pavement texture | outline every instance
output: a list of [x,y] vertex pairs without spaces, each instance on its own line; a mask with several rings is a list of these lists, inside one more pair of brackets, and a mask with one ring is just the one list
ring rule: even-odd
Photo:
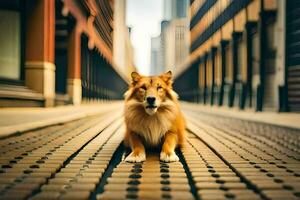
[[280,112],[271,111],[257,112],[255,110],[251,109],[241,110],[238,108],[231,108],[224,106],[215,106],[199,104],[190,103],[186,102],[182,102],[182,106],[183,108],[187,108],[199,111],[203,113],[207,113],[208,114],[212,113],[216,115],[221,116],[235,118],[242,119],[250,121],[259,122],[287,127],[300,129],[300,113]]
[[122,103],[117,102],[112,106],[102,104],[102,108],[91,115],[27,131],[0,139],[0,199],[125,199],[194,199],[198,200],[205,199],[300,199],[300,133],[299,129],[263,123],[253,120],[205,112],[195,105],[187,104],[182,105],[187,122],[187,140],[186,145],[176,151],[181,161],[170,163],[159,162],[158,152],[148,152],[146,161],[142,163],[127,163],[123,161],[128,152],[122,144],[122,139],[125,129],[122,117]]
[[13,134],[18,134],[30,130],[47,126],[66,122],[79,119],[90,116],[109,111],[116,105],[120,106],[121,102],[117,101],[112,101],[108,102],[102,102],[90,104],[82,104],[79,106],[65,106],[50,108],[0,108],[0,137],[6,137]]

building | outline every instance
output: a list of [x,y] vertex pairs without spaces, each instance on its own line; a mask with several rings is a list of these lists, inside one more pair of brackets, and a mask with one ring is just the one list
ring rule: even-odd
[[131,72],[136,70],[133,61],[133,48],[130,41],[129,29],[126,24],[126,0],[121,0],[123,1],[114,1],[114,23],[113,38],[113,42],[117,48],[113,48],[113,60],[116,65],[119,66],[124,73],[129,79]]
[[[170,22],[166,20],[162,20],[164,21],[161,21],[161,32],[159,36],[151,38],[151,60],[150,67],[151,65],[150,73],[153,75],[158,74],[164,72],[166,68],[165,66],[166,60],[165,62],[166,48],[166,30]],[[155,63],[159,64],[156,66],[154,66]],[[153,55],[152,53],[153,51]]]
[[188,19],[186,18],[177,18],[172,20],[171,20],[164,33],[166,37],[165,38],[165,71],[176,71],[179,66],[187,59],[189,52],[189,32]]
[[[1,43],[0,58],[0,106],[51,106],[65,104],[80,104],[82,99],[89,100],[122,98],[122,92],[126,90],[128,78],[125,65],[132,67],[132,55],[130,51],[125,55],[120,56],[113,51],[119,48],[116,47],[122,44],[125,52],[130,49],[129,36],[124,20],[119,21],[118,12],[123,12],[124,5],[119,5],[119,1],[110,0],[106,1],[84,0],[77,1],[67,0],[30,0],[26,1],[14,0],[2,0],[0,4],[0,39]],[[116,37],[115,28],[122,28],[122,34]],[[120,59],[118,63],[115,62],[114,58],[117,54]]]
[[163,64],[161,58],[161,39],[160,34],[159,36],[151,38],[151,55],[150,70],[150,74],[153,75],[159,74],[162,73],[163,69]]
[[185,18],[187,17],[188,5],[189,0],[164,0],[163,3],[164,16],[164,20],[170,20],[180,18]]
[[206,0],[191,0],[190,5],[190,37],[191,37],[189,58],[176,74],[175,87],[184,100],[194,101],[205,104],[234,107],[242,109],[252,109],[258,111],[268,110],[279,111],[300,111],[299,56],[300,48],[298,44],[300,40],[297,34],[300,30],[297,21],[298,15],[296,10],[300,8],[300,3],[296,0],[218,0],[214,1]]
[[[151,63],[159,63],[159,67],[151,66],[151,70],[157,72],[151,74],[156,74],[161,73],[168,70],[175,71],[177,67],[181,65],[183,61],[185,61],[189,51],[189,28],[188,17],[187,13],[188,7],[188,0],[164,0],[163,3],[164,15],[164,19],[161,23],[161,32],[159,36],[160,40],[160,51],[159,55],[155,58],[151,56]],[[159,68],[159,71],[154,69]],[[156,54],[154,52],[153,56]]]
[[169,20],[169,24],[165,29],[163,33],[165,36],[165,42],[164,40],[165,47],[164,56],[164,60],[165,72],[170,70],[174,72],[178,69],[187,58],[189,53],[189,24],[187,10],[188,12],[188,0],[165,0],[164,2],[165,18]]

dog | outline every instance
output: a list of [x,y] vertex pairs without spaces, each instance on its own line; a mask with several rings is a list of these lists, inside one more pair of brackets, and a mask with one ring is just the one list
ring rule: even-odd
[[156,150],[161,148],[160,156],[160,160],[166,162],[172,162],[179,161],[179,159],[175,152],[175,148],[184,144],[185,138],[185,120],[179,106],[177,93],[172,88],[172,74],[171,71],[157,76],[143,76],[136,72],[131,72],[131,84],[124,95],[125,99],[125,105],[124,114],[126,129],[124,140],[124,143],[131,148],[131,153],[124,160],[128,162],[142,162],[146,160],[146,150],[147,148]]

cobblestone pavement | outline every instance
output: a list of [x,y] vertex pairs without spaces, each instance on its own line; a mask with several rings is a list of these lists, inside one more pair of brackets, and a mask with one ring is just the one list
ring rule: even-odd
[[100,199],[106,200],[121,199],[194,199],[198,200],[213,199],[300,199],[300,130],[287,128],[206,114],[191,109],[185,108],[184,112],[188,123],[187,133],[188,137],[186,145],[177,151],[181,162],[169,163],[159,162],[158,153],[153,152],[149,153],[145,162],[133,164],[123,162],[126,152],[122,144],[122,138],[124,131],[121,109],[117,106],[108,114],[107,112],[69,122],[42,128],[6,138],[0,140],[0,199],[43,199]]

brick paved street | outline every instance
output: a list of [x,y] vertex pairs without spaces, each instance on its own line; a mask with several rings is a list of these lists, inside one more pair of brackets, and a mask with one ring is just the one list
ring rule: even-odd
[[[300,0],[96,0],[0,0],[0,200],[162,200],[257,200],[287,200],[300,199]],[[125,161],[145,161],[138,164]],[[186,141],[182,138],[186,131]],[[157,144],[158,148],[148,148]],[[177,161],[169,163],[162,161]]]
[[18,135],[14,135],[0,140],[0,199],[164,199],[300,199],[300,139],[299,130],[266,124],[210,114],[206,114],[189,106],[183,106],[188,123],[187,133],[188,137],[185,147],[176,151],[180,158],[180,162],[170,163],[163,163],[159,161],[158,153],[153,152],[149,153],[146,162],[134,164],[123,162],[126,152],[122,143],[122,136],[124,132],[124,126],[122,120],[122,104],[117,104],[96,115],[88,116],[79,119],[29,131]]

